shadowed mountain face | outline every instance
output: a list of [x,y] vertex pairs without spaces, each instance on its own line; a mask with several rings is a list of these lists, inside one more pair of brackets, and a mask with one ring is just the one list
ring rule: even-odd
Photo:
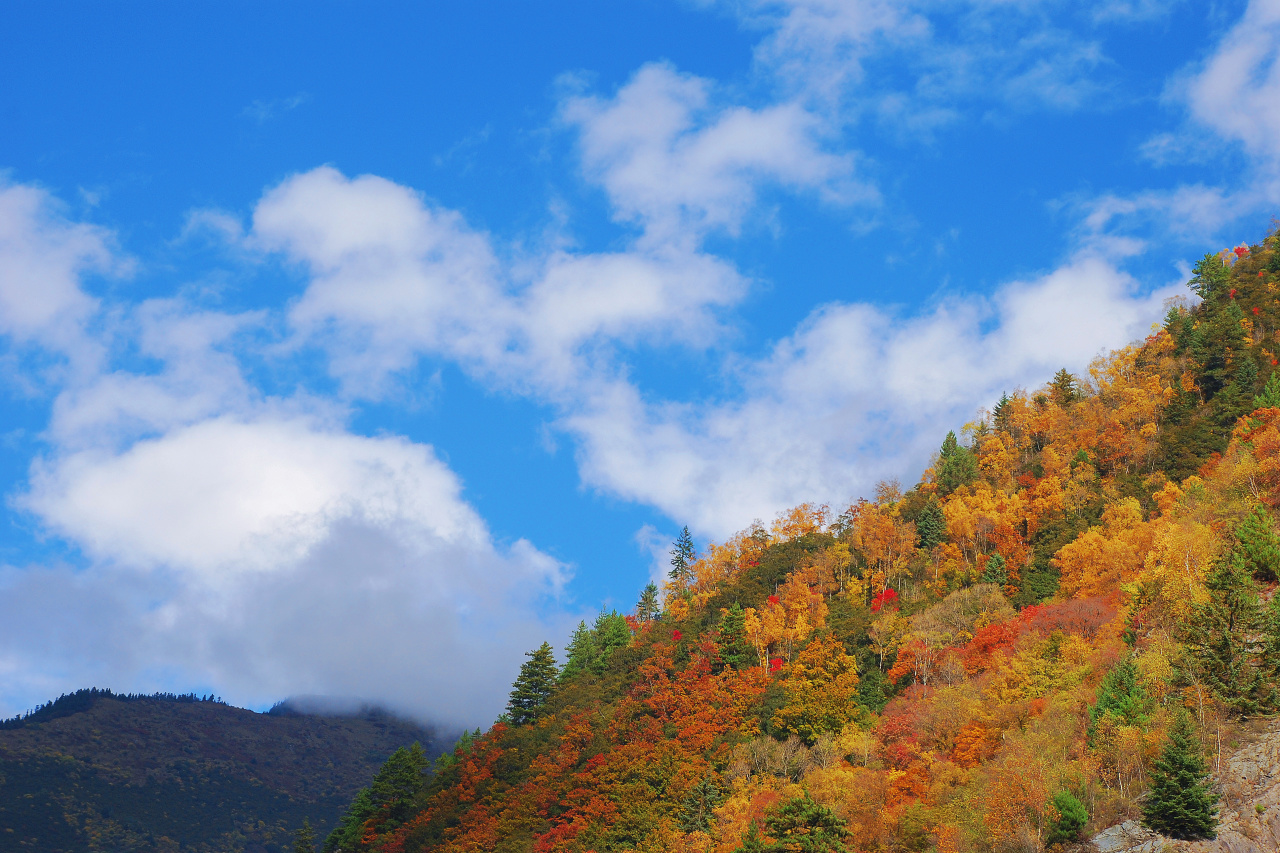
[[283,704],[266,715],[195,697],[122,697],[106,691],[78,691],[23,718],[0,723],[0,853],[12,851],[174,851],[269,853],[289,849],[294,831],[307,819],[322,839],[354,795],[397,748],[419,742],[432,758],[441,751],[442,738],[433,730],[377,710],[352,708],[340,716],[305,713],[311,706]]

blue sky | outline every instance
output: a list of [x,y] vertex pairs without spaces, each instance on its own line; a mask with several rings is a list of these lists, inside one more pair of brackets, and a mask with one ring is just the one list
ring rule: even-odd
[[5,380],[0,469],[6,498],[0,546],[0,713],[14,713],[75,687],[212,692],[257,708],[291,694],[356,695],[447,722],[485,723],[500,709],[521,653],[605,606],[629,608],[684,523],[705,544],[807,499],[840,506],[894,476],[910,486],[943,436],[1011,389],[1037,387],[1062,365],[1084,375],[1092,357],[1145,335],[1202,253],[1263,236],[1280,197],[1280,3],[796,0],[472,3],[19,4],[8,10],[0,44],[0,345]]

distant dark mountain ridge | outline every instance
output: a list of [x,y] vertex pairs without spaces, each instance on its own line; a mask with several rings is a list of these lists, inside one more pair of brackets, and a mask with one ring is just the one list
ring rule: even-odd
[[320,834],[332,827],[348,803],[396,749],[418,742],[434,758],[451,740],[433,729],[365,704],[340,714],[310,712],[316,704],[283,702],[264,714],[230,706],[215,696],[118,694],[108,689],[90,688],[62,696],[27,713],[0,722],[0,852],[37,850],[59,853],[90,851],[171,851],[177,853],[276,853],[290,849],[293,833],[306,819]]
[[[221,698],[212,695],[178,694],[159,692],[152,694],[120,694],[107,689],[93,687],[78,690],[69,694],[65,694],[24,714],[16,715],[12,718],[0,720],[0,730],[13,729],[67,716],[87,710],[100,699],[112,699],[123,701],[149,700],[175,702],[211,702],[226,705]],[[273,707],[272,711],[289,706],[287,700]]]

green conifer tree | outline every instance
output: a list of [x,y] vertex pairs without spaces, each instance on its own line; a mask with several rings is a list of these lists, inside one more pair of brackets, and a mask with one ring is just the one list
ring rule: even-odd
[[743,837],[743,843],[734,853],[764,853],[771,848],[766,848],[760,835],[759,828],[756,822],[752,820],[747,832]]
[[327,838],[323,850],[327,853],[333,853],[357,850],[369,821],[374,820],[378,833],[387,832],[401,825],[412,813],[414,799],[425,787],[427,760],[420,744],[416,743],[410,747],[397,749],[377,773],[369,787],[359,791],[347,812]]
[[992,419],[997,429],[1007,429],[1008,425],[1011,400],[1006,393],[1002,393],[1002,396],[992,411]]
[[1005,558],[999,554],[992,554],[987,559],[981,578],[981,582],[1005,586],[1008,581],[1008,576]]
[[559,673],[550,644],[544,641],[539,648],[525,654],[529,659],[522,666],[511,692],[507,706],[507,713],[513,726],[521,726],[535,721],[541,714],[546,702],[553,694]]
[[745,626],[745,613],[738,603],[734,602],[726,611],[721,621],[717,646],[720,661],[724,667],[740,670],[751,666],[754,656],[754,650],[747,636]]
[[607,671],[615,650],[626,647],[631,642],[631,630],[624,617],[612,610],[607,612],[602,610],[595,622],[591,631],[594,655],[587,668],[598,675],[602,675]]
[[636,607],[637,618],[644,622],[653,621],[660,613],[659,591],[655,583],[651,582],[643,589]]
[[1062,367],[1054,376],[1050,383],[1050,396],[1060,406],[1066,406],[1079,400],[1080,396],[1078,384],[1075,376]]
[[1261,393],[1255,396],[1253,403],[1254,409],[1280,407],[1280,370],[1273,370]]
[[714,810],[724,802],[725,794],[712,773],[708,772],[689,792],[682,804],[680,827],[685,832],[699,832],[710,833],[714,817]]
[[1266,709],[1272,691],[1263,676],[1262,655],[1265,645],[1261,632],[1264,616],[1257,587],[1244,556],[1238,547],[1218,561],[1204,583],[1210,600],[1195,608],[1187,628],[1187,643],[1204,680],[1223,702],[1244,716]]
[[1208,252],[1193,268],[1193,277],[1187,285],[1203,299],[1206,300],[1224,291],[1229,278],[1230,270],[1218,255]]
[[303,824],[295,833],[293,844],[293,853],[316,853],[315,846],[316,841],[314,831],[311,826],[308,818],[304,818]]
[[972,452],[958,443],[954,431],[949,431],[941,448],[935,474],[935,478],[943,494],[949,494],[961,486],[967,485],[976,480],[978,475],[977,460]]
[[595,638],[591,631],[586,625],[584,621],[580,622],[571,637],[566,649],[566,662],[561,674],[561,679],[566,679],[580,673],[589,671],[596,656]]
[[1045,840],[1046,846],[1071,843],[1077,840],[1088,821],[1088,813],[1084,805],[1071,792],[1063,790],[1057,793],[1053,798],[1052,802],[1057,815],[1051,822]]
[[1236,526],[1234,533],[1237,544],[1236,549],[1244,569],[1249,572],[1256,578],[1263,581],[1276,581],[1280,575],[1280,538],[1277,534],[1270,513],[1260,504],[1255,504],[1250,514]]
[[801,851],[805,853],[825,853],[844,850],[844,839],[849,836],[846,822],[829,809],[813,801],[807,794],[787,800],[766,818],[766,830],[777,841],[762,848],[770,853],[783,853],[787,851]]
[[1152,700],[1138,681],[1138,670],[1132,658],[1126,658],[1113,667],[1104,677],[1098,689],[1098,701],[1089,711],[1090,720],[1087,729],[1087,740],[1092,746],[1098,723],[1110,715],[1126,726],[1141,725],[1147,721],[1152,707]]
[[1149,828],[1169,837],[1184,840],[1212,839],[1216,837],[1218,797],[1211,791],[1209,778],[1191,717],[1185,710],[1180,710],[1169,733],[1169,739],[1151,774],[1151,783],[1143,809],[1143,823]]
[[918,547],[926,550],[930,550],[940,544],[946,537],[946,521],[944,513],[934,497],[930,496],[929,500],[921,510],[916,520],[917,540]]
[[692,565],[696,559],[696,554],[691,535],[686,525],[677,539],[671,552],[671,568],[669,572],[669,577],[682,587],[687,586],[691,580],[692,572]]

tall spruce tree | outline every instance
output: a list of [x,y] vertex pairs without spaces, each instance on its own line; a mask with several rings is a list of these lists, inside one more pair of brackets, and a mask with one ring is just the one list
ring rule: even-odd
[[636,607],[636,617],[642,621],[649,622],[656,618],[660,614],[659,592],[656,584],[650,582],[643,590]]
[[981,582],[1005,586],[1008,582],[1008,575],[1006,561],[1004,557],[998,553],[988,556],[981,578]]
[[935,474],[935,478],[945,496],[961,486],[968,485],[978,478],[978,470],[976,457],[969,449],[960,445],[953,431],[949,431],[940,450]]
[[1075,842],[1088,821],[1088,813],[1084,805],[1071,792],[1064,790],[1059,792],[1053,797],[1052,802],[1056,816],[1051,821],[1045,840],[1046,846]]
[[812,800],[807,793],[802,796],[785,801],[765,819],[767,832],[777,840],[763,848],[771,853],[784,853],[788,851],[801,851],[805,853],[834,853],[845,849],[844,841],[849,835],[846,822],[829,809]]
[[1236,526],[1234,533],[1237,544],[1235,549],[1244,568],[1256,578],[1263,581],[1276,581],[1280,575],[1280,538],[1277,534],[1270,513],[1260,504],[1255,504],[1250,514]]
[[1080,396],[1078,384],[1074,376],[1063,367],[1055,375],[1050,383],[1050,393],[1053,400],[1060,406],[1066,406],[1079,400]]
[[1143,823],[1149,828],[1169,837],[1184,840],[1212,839],[1216,837],[1218,796],[1211,791],[1209,778],[1191,717],[1185,710],[1180,710],[1169,733],[1169,739],[1161,756],[1155,763],[1147,798],[1143,806]]
[[551,646],[546,641],[537,649],[525,654],[530,659],[522,664],[520,672],[513,686],[507,706],[507,713],[513,725],[520,726],[533,722],[540,716],[546,702],[553,693],[559,673]]
[[1224,291],[1230,275],[1230,270],[1218,255],[1208,252],[1193,268],[1193,278],[1188,282],[1188,286],[1206,301]]
[[1263,633],[1264,615],[1257,588],[1246,559],[1237,548],[1218,560],[1204,583],[1210,597],[1206,603],[1195,608],[1186,630],[1186,641],[1204,680],[1223,702],[1242,715],[1254,714],[1267,707],[1273,689],[1264,679],[1262,654],[1265,648]]
[[713,773],[708,772],[690,791],[682,803],[680,825],[683,832],[696,832],[710,833],[715,816],[713,811],[725,801],[725,794]]
[[738,602],[734,602],[725,612],[721,621],[717,643],[717,649],[720,661],[724,667],[741,670],[751,665],[755,653],[747,635],[745,625],[745,613]]
[[314,831],[311,826],[308,818],[304,818],[303,824],[295,833],[293,844],[293,853],[316,853],[315,845],[316,839]]
[[562,680],[583,672],[589,671],[596,656],[595,639],[591,631],[583,621],[581,621],[572,635],[566,649],[566,663],[560,675]]
[[[1280,370],[1273,370],[1260,394],[1254,397],[1253,405],[1254,409],[1280,407]],[[1276,254],[1280,258],[1280,251]]]
[[916,518],[917,546],[926,550],[930,550],[941,543],[946,535],[946,521],[944,513],[934,497],[931,496]]
[[594,656],[588,668],[597,675],[603,675],[608,669],[612,657],[615,650],[626,647],[631,642],[631,630],[625,618],[613,610],[607,612],[602,610],[595,622],[591,632],[594,642]]
[[671,552],[671,568],[669,572],[669,577],[682,587],[686,587],[690,582],[692,573],[692,566],[696,558],[696,554],[691,535],[686,525],[677,539]]
[[1106,675],[1099,686],[1097,703],[1089,709],[1089,721],[1086,734],[1088,742],[1093,745],[1098,723],[1108,716],[1115,718],[1119,723],[1130,726],[1143,724],[1148,718],[1152,708],[1152,700],[1138,681],[1138,670],[1132,658],[1126,658],[1114,666]]

